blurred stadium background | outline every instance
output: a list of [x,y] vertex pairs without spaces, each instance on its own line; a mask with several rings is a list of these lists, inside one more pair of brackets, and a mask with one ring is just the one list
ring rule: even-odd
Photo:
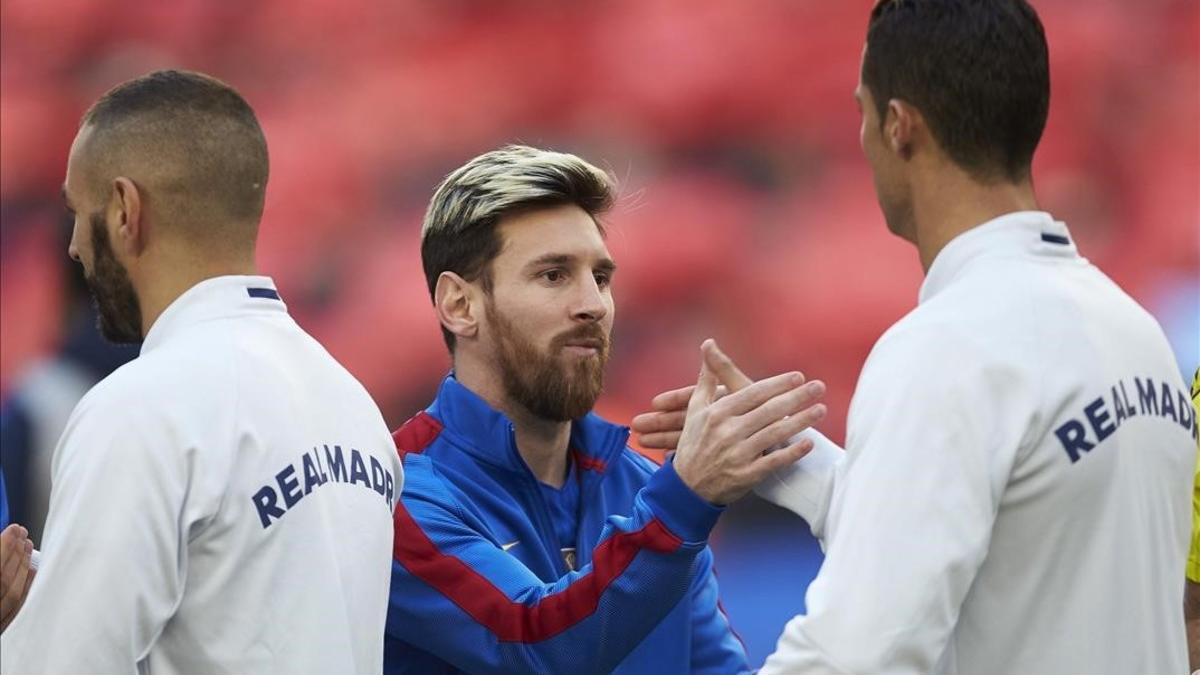
[[[623,186],[622,204],[610,218],[610,247],[618,262],[616,348],[600,412],[625,423],[656,393],[693,380],[701,338],[714,335],[754,375],[796,368],[828,382],[831,414],[822,431],[840,442],[854,382],[871,345],[886,327],[914,306],[922,274],[913,249],[887,235],[858,145],[858,117],[852,97],[870,3],[805,0],[438,1],[2,0],[0,8],[0,386],[4,401],[4,463],[15,517],[39,529],[36,501],[44,494],[45,454],[78,392],[130,354],[99,344],[66,244],[66,225],[58,194],[77,120],[90,101],[117,82],[161,66],[211,72],[239,88],[256,108],[270,143],[272,171],[259,248],[260,269],[275,278],[294,316],[365,383],[394,427],[426,405],[448,365],[419,267],[418,236],[423,210],[434,186],[448,171],[480,152],[514,141],[575,152],[614,171]],[[1188,375],[1200,359],[1200,7],[1194,0],[1036,0],[1050,41],[1053,88],[1050,122],[1034,168],[1042,204],[1071,227],[1082,251],[1160,318]],[[751,498],[725,516],[714,541],[725,606],[757,664],[762,662],[820,563],[820,551],[799,520]]]

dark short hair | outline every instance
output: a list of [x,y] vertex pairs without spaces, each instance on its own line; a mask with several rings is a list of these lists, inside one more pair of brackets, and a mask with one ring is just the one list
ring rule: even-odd
[[[448,270],[470,281],[480,280],[485,290],[491,290],[490,264],[499,254],[503,244],[496,230],[501,218],[536,208],[575,204],[589,214],[603,233],[598,217],[612,206],[615,195],[615,183],[607,173],[574,155],[518,145],[511,145],[476,157],[447,176],[437,188],[428,208],[422,228],[421,255],[429,292],[433,299],[439,275]],[[442,331],[447,347],[453,352],[456,337],[443,327]]]
[[236,90],[217,79],[200,73],[178,70],[159,70],[115,86],[94,103],[82,118],[81,127],[91,127],[94,140],[102,146],[100,162],[137,155],[136,161],[149,165],[155,162],[173,162],[174,189],[183,196],[188,212],[210,212],[220,218],[257,222],[262,215],[269,164],[265,137],[252,108]]
[[1035,150],[1047,121],[1050,91],[1047,43],[1041,21],[1026,0],[879,0],[870,15],[861,79],[872,95],[882,122],[890,99],[902,99],[920,110],[937,142],[953,161],[980,180],[1006,179],[1015,182],[1028,176]]

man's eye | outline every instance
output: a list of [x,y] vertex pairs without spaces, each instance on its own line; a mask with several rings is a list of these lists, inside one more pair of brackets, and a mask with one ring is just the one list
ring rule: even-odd
[[596,273],[594,276],[596,282],[599,287],[603,288],[609,286],[611,283],[611,276],[606,273]]
[[565,279],[565,274],[562,270],[552,269],[543,273],[543,277],[549,282],[556,283]]

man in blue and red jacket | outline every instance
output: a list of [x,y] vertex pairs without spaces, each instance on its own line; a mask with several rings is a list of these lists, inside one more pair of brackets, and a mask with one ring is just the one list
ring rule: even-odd
[[808,452],[807,441],[764,455],[824,415],[820,383],[805,383],[798,373],[781,374],[718,400],[715,371],[727,365],[713,343],[704,344],[704,362],[674,459],[660,468],[627,447],[628,431],[592,414],[608,357],[614,310],[610,286],[614,270],[597,217],[612,204],[611,177],[573,155],[512,146],[481,155],[448,176],[434,195],[422,231],[422,258],[431,294],[454,365],[432,404],[393,434],[404,461],[406,481],[395,515],[394,560],[385,649],[386,673],[735,673],[748,671],[745,653],[720,608],[708,536],[724,505],[744,495],[759,479]]

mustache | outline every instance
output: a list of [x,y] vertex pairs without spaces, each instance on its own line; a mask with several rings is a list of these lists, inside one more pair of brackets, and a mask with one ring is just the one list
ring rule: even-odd
[[602,353],[608,353],[611,341],[609,337],[598,323],[590,323],[576,327],[557,336],[552,341],[552,346],[556,351],[560,351],[571,342],[594,342]]

